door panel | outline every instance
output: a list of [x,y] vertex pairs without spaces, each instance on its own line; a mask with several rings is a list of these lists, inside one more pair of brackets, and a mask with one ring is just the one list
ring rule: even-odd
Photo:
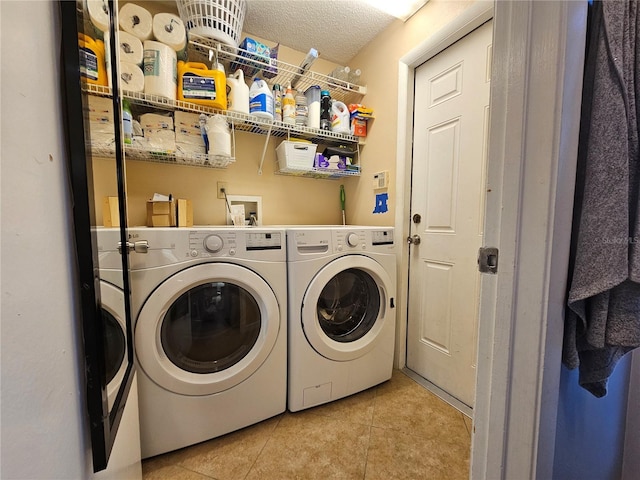
[[476,263],[477,252],[482,242],[482,229],[484,213],[484,192],[489,111],[489,87],[491,56],[492,23],[488,22],[457,42],[415,70],[414,141],[412,176],[411,217],[417,213],[424,219],[421,223],[412,225],[410,234],[420,236],[421,242],[410,247],[409,308],[407,338],[407,366],[467,405],[472,405],[474,397],[479,289],[479,276]]

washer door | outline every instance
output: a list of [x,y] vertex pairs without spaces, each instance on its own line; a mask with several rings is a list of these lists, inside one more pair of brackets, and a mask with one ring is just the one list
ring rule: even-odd
[[104,345],[108,403],[109,411],[113,405],[126,370],[127,364],[125,360],[127,347],[125,330],[124,295],[122,290],[104,281],[100,281],[100,290],[101,308],[104,336],[103,340]]
[[341,361],[353,360],[369,352],[375,345],[386,322],[394,321],[390,310],[386,307],[390,297],[391,279],[381,265],[368,257],[360,255],[347,255],[333,261],[320,270],[310,283],[304,296],[301,315],[304,333],[311,346],[320,354],[332,360]]
[[275,344],[280,326],[280,311],[275,295],[270,287],[260,276],[248,269],[237,265],[222,263],[210,263],[191,267],[176,274],[164,281],[147,299],[137,319],[135,334],[136,351],[140,366],[152,380],[165,389],[183,395],[205,395],[217,393],[233,387],[246,379],[258,369],[266,359]]

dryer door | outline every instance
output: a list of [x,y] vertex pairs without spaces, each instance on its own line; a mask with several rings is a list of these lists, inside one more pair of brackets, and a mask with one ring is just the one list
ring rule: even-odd
[[162,388],[182,395],[205,395],[217,393],[233,387],[247,378],[261,366],[273,348],[280,328],[280,311],[274,292],[262,278],[251,270],[237,265],[222,263],[209,263],[188,268],[167,279],[153,292],[142,307],[136,324],[135,337],[136,351],[140,366],[148,376]]
[[394,320],[392,311],[387,304],[390,300],[392,283],[389,276],[380,264],[369,257],[358,255],[347,255],[333,261],[320,270],[310,283],[304,297],[301,315],[304,333],[311,346],[320,354],[332,360],[341,361],[353,360],[369,352],[376,344],[385,325]]

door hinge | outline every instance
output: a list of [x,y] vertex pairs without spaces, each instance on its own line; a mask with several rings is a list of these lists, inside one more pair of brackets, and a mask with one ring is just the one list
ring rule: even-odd
[[478,261],[479,271],[482,273],[496,274],[498,271],[498,259],[499,253],[498,248],[494,247],[480,247],[478,254]]

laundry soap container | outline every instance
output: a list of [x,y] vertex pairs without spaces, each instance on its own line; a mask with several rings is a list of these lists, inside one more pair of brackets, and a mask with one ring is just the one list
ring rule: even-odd
[[226,79],[224,71],[218,70],[209,70],[204,63],[194,62],[184,62],[180,61],[177,65],[178,75],[178,87],[177,94],[178,100],[181,100],[223,110],[227,110],[227,102]]
[[105,86],[108,84],[106,71],[105,56],[105,50],[104,43],[100,40],[96,40],[82,33],[78,33],[78,41],[80,57],[80,70],[81,76],[87,83]]
[[245,82],[244,78],[244,74],[242,70],[238,69],[235,73],[227,78],[227,84],[228,92],[227,96],[228,104],[228,110],[242,113],[249,114],[249,88]]
[[259,78],[255,78],[249,93],[249,100],[250,114],[262,118],[269,120],[273,120],[274,116],[274,101],[272,92],[265,81]]
[[343,102],[334,100],[331,105],[331,131],[335,133],[350,135],[350,113],[347,106]]

